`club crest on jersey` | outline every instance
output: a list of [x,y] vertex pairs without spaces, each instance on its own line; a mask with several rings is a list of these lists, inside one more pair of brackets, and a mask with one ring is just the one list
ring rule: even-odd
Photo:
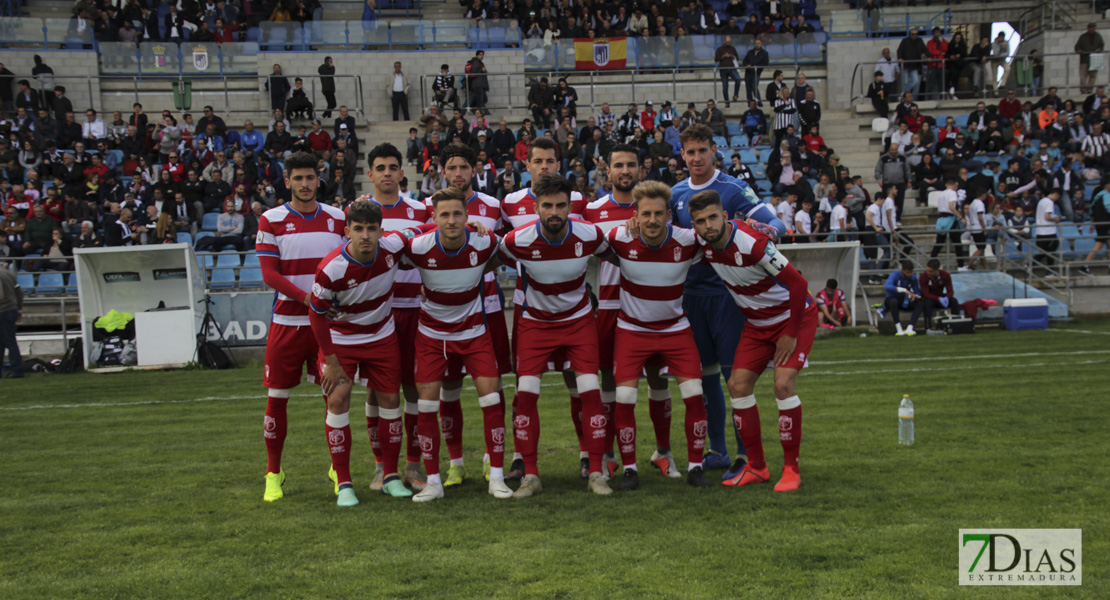
[[469,261],[471,265],[472,266],[476,266],[478,261],[478,257],[476,253],[476,252],[471,251],[469,254]]
[[486,216],[487,214],[487,206],[484,204],[480,204],[479,207],[479,215],[482,216]]
[[734,259],[737,266],[742,265],[742,257],[740,252],[736,251],[734,254]]
[[406,214],[408,219],[414,219],[415,216],[414,211],[411,207],[406,207]]
[[677,247],[675,247],[673,253],[675,262],[680,262],[682,253],[681,248]]
[[329,232],[334,232],[334,220],[332,219],[327,219],[327,224]]
[[575,253],[577,257],[581,257],[583,253],[583,244],[580,242],[576,242],[575,245]]
[[387,268],[392,268],[394,265],[394,259],[392,255],[386,255],[385,257],[385,261],[387,265]]

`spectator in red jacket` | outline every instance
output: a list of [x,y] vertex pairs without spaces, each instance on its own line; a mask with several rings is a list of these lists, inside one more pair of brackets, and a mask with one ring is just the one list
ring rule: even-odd
[[326,152],[330,152],[332,148],[332,138],[326,131],[322,129],[322,123],[318,118],[312,121],[312,130],[308,135],[308,144],[312,151],[319,156]]
[[904,118],[904,122],[906,122],[911,133],[918,133],[921,128],[921,124],[926,120],[925,116],[921,114],[917,105],[915,104],[910,109],[909,113]]
[[1015,89],[1008,89],[1005,98],[999,101],[998,108],[998,114],[1007,121],[1011,121],[1022,112],[1022,102],[1016,98]]
[[940,27],[934,27],[933,36],[926,45],[927,52],[929,60],[927,76],[927,95],[932,99],[939,100],[943,98],[944,88],[944,62],[948,48],[948,43],[941,37],[942,31]]
[[937,140],[938,144],[943,142],[947,139],[955,140],[960,132],[960,129],[955,124],[955,118],[950,116],[946,118],[946,122],[943,126],[937,133]]
[[949,310],[951,314],[959,314],[960,306],[954,295],[954,290],[950,273],[940,268],[940,260],[933,258],[926,263],[926,270],[919,277],[919,282],[924,302],[925,323],[928,328],[932,328],[932,313],[937,308],[943,308]]
[[654,110],[652,101],[648,100],[645,105],[645,109],[640,114],[640,121],[641,127],[647,135],[650,135],[653,131],[655,127],[655,121],[657,114]]

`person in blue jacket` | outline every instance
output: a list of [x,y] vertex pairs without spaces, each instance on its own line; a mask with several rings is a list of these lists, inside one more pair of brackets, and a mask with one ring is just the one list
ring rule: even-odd
[[[887,278],[884,286],[886,295],[883,307],[891,316],[896,328],[896,336],[915,336],[914,325],[922,314],[924,308],[919,281],[913,274],[914,269],[912,261],[904,260],[900,264],[901,268],[891,273]],[[912,314],[908,324],[904,329],[900,319],[900,313],[904,310],[911,310]]]

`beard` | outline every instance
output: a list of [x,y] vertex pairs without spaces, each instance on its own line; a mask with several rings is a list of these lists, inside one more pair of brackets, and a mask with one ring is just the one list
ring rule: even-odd
[[[566,224],[567,220],[557,217],[553,217],[544,221],[543,224],[544,230],[550,234],[557,234],[563,229]],[[553,224],[554,220],[558,223]]]

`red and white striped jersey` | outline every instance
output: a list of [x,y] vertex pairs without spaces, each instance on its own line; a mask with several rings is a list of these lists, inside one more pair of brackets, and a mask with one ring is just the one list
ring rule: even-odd
[[[505,196],[502,206],[503,214],[509,228],[514,229],[536,222],[538,218],[535,209],[535,196],[531,193],[531,187],[511,193]],[[578,191],[571,191],[571,204],[569,217],[573,219],[588,220],[584,218],[587,202]],[[517,305],[523,305],[525,301],[525,289],[522,283],[523,275],[518,269],[518,285],[514,291],[513,302]]]
[[[588,204],[584,216],[585,220],[598,225],[606,236],[617,227],[624,224],[636,214],[635,203],[624,205],[617,203],[610,194],[593,202]],[[600,265],[598,277],[598,310],[617,310],[621,308],[620,297],[620,268],[604,260]]]
[[419,330],[427,336],[441,340],[466,340],[485,334],[485,320],[482,298],[483,273],[488,262],[494,257],[498,247],[498,238],[494,235],[480,236],[468,230],[465,244],[457,250],[449,251],[440,244],[438,230],[411,238],[405,248],[405,260],[419,270],[424,288],[424,301],[421,306]]
[[570,219],[566,236],[560,243],[549,242],[540,231],[541,225],[537,222],[512,230],[501,242],[501,254],[503,259],[516,262],[526,284],[523,316],[534,320],[552,322],[573,320],[589,314],[592,310],[585,284],[587,265],[591,255],[608,255],[609,246],[599,227],[581,220]]
[[[468,221],[476,221],[481,223],[493,232],[499,232],[506,227],[500,201],[493,197],[479,192],[473,192],[467,203]],[[502,311],[500,288],[494,272],[484,274],[483,298],[484,312],[489,313],[497,313]],[[434,222],[434,216],[431,198],[427,197],[424,202],[427,212],[428,222]]]
[[325,314],[333,307],[338,311],[328,324],[333,344],[348,346],[371,343],[391,335],[395,329],[391,311],[395,280],[403,255],[406,239],[397,233],[381,236],[376,255],[370,263],[358,263],[349,253],[346,244],[332,251],[320,264],[312,290],[311,308],[319,314]]
[[733,231],[724,250],[715,249],[699,236],[697,240],[703,251],[706,259],[726,285],[735,302],[747,319],[750,326],[763,327],[779,323],[790,317],[789,294],[787,288],[778,283],[764,267],[774,258],[779,265],[787,264],[769,238],[741,221],[732,219]]
[[[281,273],[289,282],[307,293],[311,290],[320,261],[334,250],[344,244],[345,217],[342,211],[329,205],[319,203],[316,212],[310,215],[297,212],[287,203],[266,211],[260,218],[256,240],[256,253],[261,256],[269,256],[278,258]],[[273,310],[272,323],[290,326],[309,326],[308,309],[303,302],[303,298],[291,298],[278,291]]]
[[[429,222],[429,210],[423,203],[400,195],[398,203],[391,205],[385,205],[373,198],[369,200],[380,206],[383,214],[382,229],[386,231],[397,231],[422,225]],[[395,280],[392,303],[392,308],[419,308],[422,296],[420,275],[416,268],[397,272]]]
[[644,332],[674,332],[690,328],[683,306],[683,296],[687,275],[691,265],[701,261],[703,255],[692,230],[669,226],[666,240],[657,247],[649,246],[640,236],[632,237],[625,226],[621,225],[609,232],[608,239],[613,251],[620,259],[619,273],[620,309],[616,326],[622,329]]

